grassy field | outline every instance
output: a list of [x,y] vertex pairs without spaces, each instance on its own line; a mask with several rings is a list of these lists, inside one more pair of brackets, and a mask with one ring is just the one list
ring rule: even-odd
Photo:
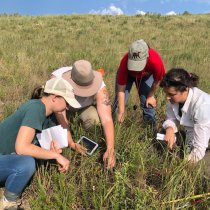
[[[12,113],[18,106],[29,98],[34,87],[44,83],[50,76],[51,72],[57,68],[72,64],[75,60],[82,59],[89,60],[95,69],[102,67],[106,70],[104,79],[113,101],[114,94],[114,85],[115,75],[121,58],[127,50],[129,45],[135,40],[143,38],[149,45],[160,53],[167,70],[173,67],[182,67],[200,76],[200,88],[210,93],[210,15],[192,15],[170,16],[151,15],[141,16],[97,16],[93,15],[49,16],[40,17],[20,16],[16,15],[12,16],[2,15],[0,21],[0,121]],[[73,128],[76,140],[83,134],[98,141],[100,146],[96,153],[90,157],[83,157],[68,148],[64,150],[65,155],[71,160],[71,167],[67,174],[63,175],[58,173],[54,164],[44,163],[39,167],[30,185],[23,194],[24,199],[29,201],[32,209],[71,209],[75,210],[92,209],[100,210],[143,209],[210,209],[210,203],[206,197],[202,197],[201,202],[194,202],[193,196],[208,193],[210,181],[204,177],[203,169],[204,164],[200,164],[195,171],[190,170],[185,162],[178,157],[178,149],[172,154],[166,151],[161,154],[155,149],[150,129],[142,124],[141,114],[137,92],[133,89],[127,108],[128,112],[126,120],[122,125],[115,123],[115,141],[117,165],[113,172],[103,170],[101,159],[105,145],[101,128],[97,127],[88,133],[74,123]],[[163,93],[159,90],[156,96],[158,100],[157,115],[159,127],[164,119],[166,101]],[[138,109],[134,111],[132,107],[138,104]]]

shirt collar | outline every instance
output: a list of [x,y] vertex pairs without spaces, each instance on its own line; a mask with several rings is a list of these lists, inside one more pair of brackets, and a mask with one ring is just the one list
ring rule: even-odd
[[185,102],[183,108],[182,106],[182,111],[186,113],[189,107],[191,100],[193,96],[193,91],[190,87],[189,89],[188,96],[187,95],[187,100]]

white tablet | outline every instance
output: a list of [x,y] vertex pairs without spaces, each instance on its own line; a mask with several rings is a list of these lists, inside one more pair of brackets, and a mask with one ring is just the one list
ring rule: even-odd
[[95,150],[97,149],[98,145],[97,143],[92,140],[91,140],[88,138],[84,136],[82,136],[77,143],[78,143],[85,147],[86,149],[87,147],[87,153],[88,155],[92,155]]

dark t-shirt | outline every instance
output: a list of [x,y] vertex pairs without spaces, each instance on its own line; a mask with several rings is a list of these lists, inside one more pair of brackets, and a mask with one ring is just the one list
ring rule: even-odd
[[[20,106],[13,114],[8,117],[2,122],[0,124],[0,154],[7,154],[14,153],[15,151],[15,144],[17,135],[21,126],[26,126],[35,129],[35,133],[39,133],[44,129],[54,126],[56,123],[53,117],[53,115],[46,117],[45,105],[38,99],[33,99]],[[36,135],[35,135],[33,140],[33,144],[37,142]]]
[[165,74],[165,68],[162,60],[160,56],[154,49],[150,48],[149,51],[149,57],[146,64],[145,68],[141,71],[139,72],[128,70],[127,66],[128,60],[128,53],[125,54],[120,63],[118,74],[117,83],[120,85],[125,85],[127,84],[128,76],[129,75],[140,80],[144,77],[148,77],[152,74],[155,81],[159,81],[162,80],[162,79]]

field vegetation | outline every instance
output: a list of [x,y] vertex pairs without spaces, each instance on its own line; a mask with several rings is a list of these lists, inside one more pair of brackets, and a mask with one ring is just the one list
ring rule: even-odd
[[[52,71],[60,67],[70,65],[78,59],[85,59],[90,61],[95,69],[102,67],[105,71],[104,79],[113,102],[115,75],[121,58],[128,49],[129,44],[136,40],[143,38],[150,46],[158,51],[162,58],[167,70],[173,67],[181,67],[200,75],[200,88],[210,93],[210,15],[191,15],[169,16],[149,15],[143,16],[108,16],[86,15],[54,16],[30,17],[32,16],[0,15],[0,121],[12,113],[21,104],[30,98],[32,90],[38,85],[43,85]],[[204,194],[209,192],[209,180],[204,172],[205,165],[203,162],[191,171],[185,160],[179,158],[179,149],[170,154],[162,147],[162,153],[158,152],[155,146],[151,128],[145,126],[142,122],[141,112],[136,91],[133,89],[127,108],[127,118],[122,125],[115,123],[115,146],[117,163],[114,171],[104,171],[101,159],[105,146],[102,130],[99,126],[88,132],[83,130],[79,125],[73,124],[74,138],[78,139],[83,134],[97,141],[100,147],[92,157],[83,157],[68,148],[62,152],[71,160],[70,170],[65,175],[58,173],[55,164],[42,162],[31,182],[24,193],[23,198],[28,201],[32,209],[47,209],[79,210],[86,209],[107,210],[112,209],[117,210],[128,209],[210,209],[208,198],[203,196],[201,201],[192,196]],[[166,100],[163,93],[160,89],[156,95],[158,102],[157,110],[158,128],[164,119]],[[133,108],[134,104],[139,106],[134,112]]]

